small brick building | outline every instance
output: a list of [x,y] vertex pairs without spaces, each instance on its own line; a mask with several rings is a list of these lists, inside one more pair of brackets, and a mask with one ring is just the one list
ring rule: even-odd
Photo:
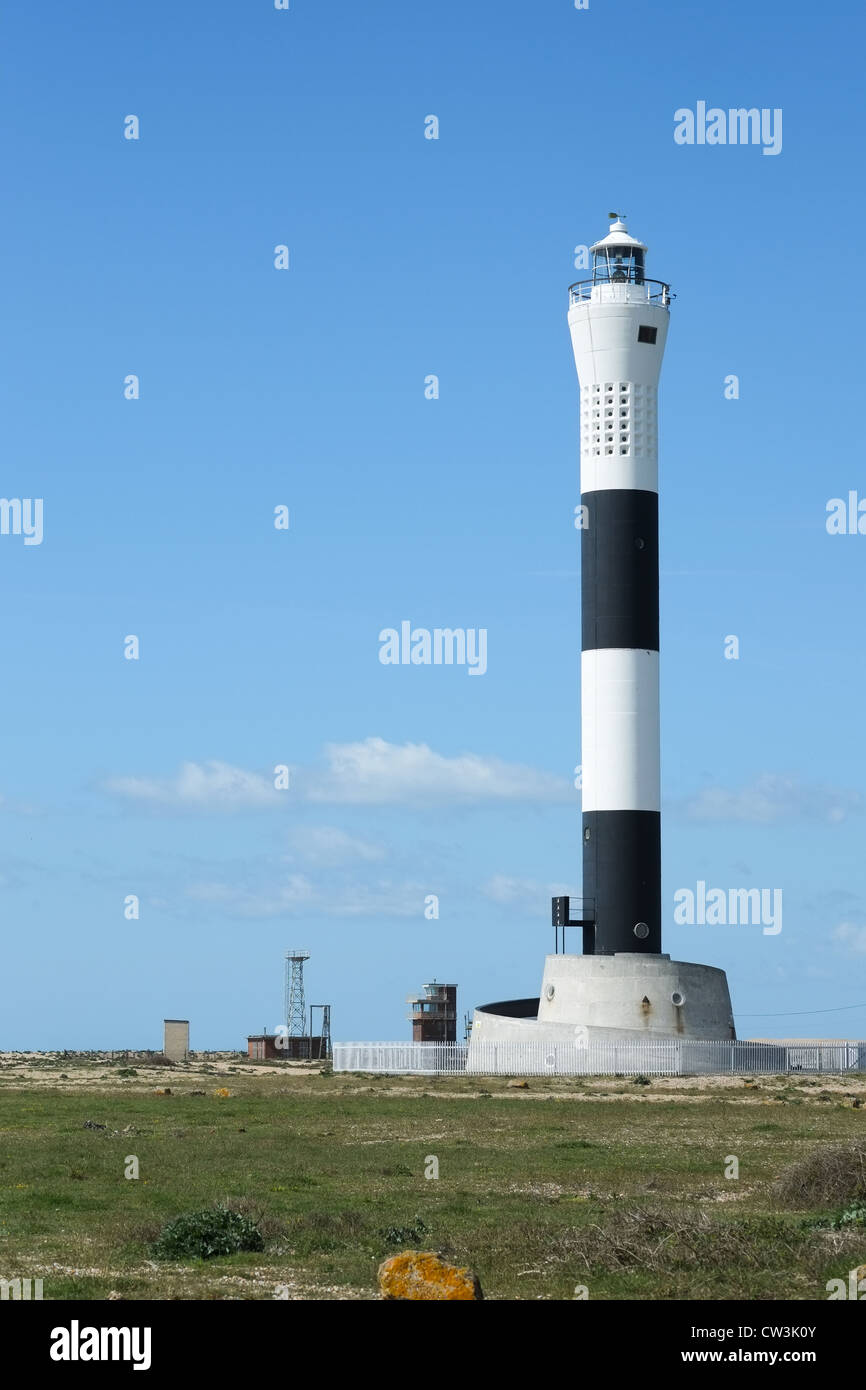
[[285,1034],[263,1035],[248,1035],[248,1055],[251,1060],[324,1060],[329,1056],[327,1040],[320,1036],[289,1036]]
[[408,997],[407,1002],[412,1006],[408,1018],[412,1021],[413,1042],[455,1042],[457,1034],[457,986],[453,984],[441,984],[435,981],[423,985],[423,994]]

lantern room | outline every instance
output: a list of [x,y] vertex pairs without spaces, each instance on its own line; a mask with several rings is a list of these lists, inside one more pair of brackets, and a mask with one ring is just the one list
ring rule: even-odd
[[618,217],[612,224],[609,234],[591,247],[593,260],[592,284],[604,284],[629,283],[639,285],[644,285],[646,246],[628,234],[625,223]]

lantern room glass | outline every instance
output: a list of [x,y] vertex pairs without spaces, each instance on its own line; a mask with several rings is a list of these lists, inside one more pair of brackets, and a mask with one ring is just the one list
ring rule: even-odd
[[593,284],[622,283],[632,283],[640,285],[644,283],[644,252],[642,248],[627,246],[604,246],[593,251]]

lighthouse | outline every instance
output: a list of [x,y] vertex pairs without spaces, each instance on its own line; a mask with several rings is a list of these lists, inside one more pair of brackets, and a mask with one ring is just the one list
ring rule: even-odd
[[[568,322],[580,390],[581,669],[581,851],[583,878],[581,905],[566,896],[553,899],[554,953],[545,957],[540,996],[488,1004],[474,1010],[467,1071],[508,1070],[519,1065],[525,1043],[567,1044],[566,1049],[545,1051],[545,1066],[586,1069],[576,1055],[588,1046],[681,1040],[716,1044],[736,1037],[726,975],[714,966],[673,960],[662,950],[660,719],[659,715],[659,511],[658,388],[673,299],[669,283],[646,277],[647,245],[630,235],[622,217],[613,213],[608,234],[592,246],[591,277],[568,287]],[[581,952],[572,951],[571,927],[582,928]],[[718,1062],[712,1048],[705,1050],[707,1068]]]
[[623,220],[616,218],[607,236],[592,246],[592,279],[570,286],[568,320],[580,388],[581,590],[582,595],[581,728],[584,954],[612,955],[621,952],[661,952],[658,481],[658,386],[670,318],[671,287],[645,276],[646,245],[629,235]]

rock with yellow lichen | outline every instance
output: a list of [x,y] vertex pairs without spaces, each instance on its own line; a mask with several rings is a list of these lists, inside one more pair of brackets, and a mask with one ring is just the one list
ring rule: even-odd
[[409,1301],[444,1300],[478,1301],[484,1298],[478,1279],[469,1269],[450,1265],[433,1252],[406,1251],[383,1262],[378,1271],[379,1286],[384,1299]]

